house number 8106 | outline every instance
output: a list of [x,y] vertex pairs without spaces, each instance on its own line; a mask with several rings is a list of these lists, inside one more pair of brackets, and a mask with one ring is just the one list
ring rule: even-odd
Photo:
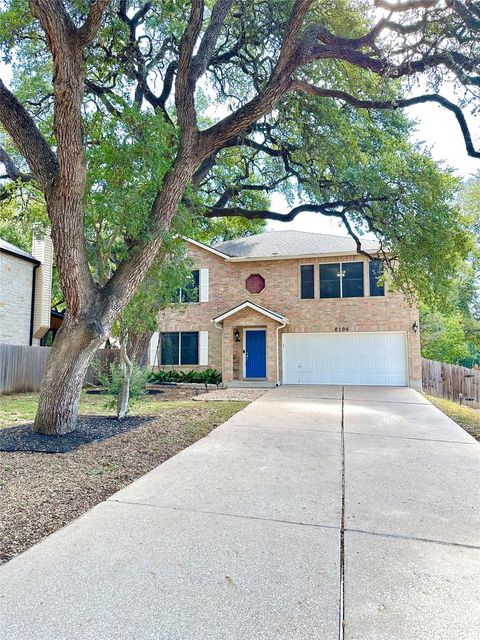
[[335,330],[335,332],[347,332],[349,331],[349,327],[336,327]]

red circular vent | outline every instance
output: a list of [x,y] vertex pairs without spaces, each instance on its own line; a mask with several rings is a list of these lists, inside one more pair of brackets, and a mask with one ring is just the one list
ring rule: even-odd
[[259,274],[251,274],[246,280],[246,288],[249,293],[253,294],[257,294],[261,292],[265,287],[265,279]]

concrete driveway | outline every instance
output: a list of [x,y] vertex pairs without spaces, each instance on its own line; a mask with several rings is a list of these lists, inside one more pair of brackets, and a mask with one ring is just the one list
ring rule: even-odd
[[480,615],[480,448],[470,436],[410,388],[291,386],[274,389],[206,437],[12,561],[0,568],[0,640],[339,640],[477,640]]

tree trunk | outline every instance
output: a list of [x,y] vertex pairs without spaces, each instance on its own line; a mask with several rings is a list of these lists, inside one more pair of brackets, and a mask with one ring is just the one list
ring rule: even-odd
[[117,399],[117,418],[119,419],[124,418],[128,410],[130,389],[130,383],[132,372],[132,361],[128,358],[127,349],[128,338],[126,337],[121,341],[120,350],[120,365],[123,376],[123,383]]
[[131,357],[133,361],[137,363],[139,367],[146,368],[148,363],[148,354],[150,342],[152,335],[152,331],[147,333],[137,334],[133,334],[130,336],[131,350]]
[[51,351],[47,360],[40,391],[38,408],[33,429],[34,432],[50,435],[63,435],[75,430],[78,408],[83,382],[87,369],[97,351],[107,336],[98,331],[88,327],[86,322],[66,318],[57,334]]

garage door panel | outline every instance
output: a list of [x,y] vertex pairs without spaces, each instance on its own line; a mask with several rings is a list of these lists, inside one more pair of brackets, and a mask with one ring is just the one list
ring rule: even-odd
[[283,339],[284,384],[328,384],[401,386],[407,384],[406,338],[404,333],[386,333],[314,334],[284,334]]

